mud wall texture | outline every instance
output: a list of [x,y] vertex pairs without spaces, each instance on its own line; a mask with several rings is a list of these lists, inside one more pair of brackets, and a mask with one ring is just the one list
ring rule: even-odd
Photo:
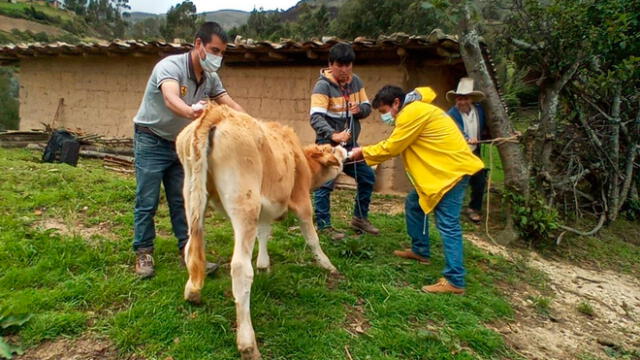
[[[25,130],[42,128],[43,124],[81,130],[110,137],[133,137],[133,118],[137,111],[149,76],[154,65],[161,58],[148,56],[90,56],[60,57],[28,58],[21,60],[20,79],[20,128]],[[302,64],[289,66],[227,65],[220,70],[220,75],[229,94],[253,116],[266,121],[277,121],[292,127],[300,137],[303,144],[315,141],[315,135],[309,123],[310,94],[319,74],[320,67]],[[431,86],[440,95],[434,102],[445,109],[449,107],[444,98],[444,93],[454,87],[458,77],[462,75],[457,67],[442,65],[434,66],[416,60],[399,64],[355,65],[354,70],[363,81],[370,100],[383,85],[392,84],[408,89],[418,86]],[[383,193],[404,192],[411,187],[404,173],[401,159],[396,158],[378,166],[376,190]],[[383,139],[390,134],[391,128],[380,122],[378,113],[374,111],[370,116],[362,121],[362,133],[359,140],[360,145],[372,144]],[[348,183],[350,179],[340,179]]]

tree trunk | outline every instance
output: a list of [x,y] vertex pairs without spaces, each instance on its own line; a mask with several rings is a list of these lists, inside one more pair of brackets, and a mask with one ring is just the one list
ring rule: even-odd
[[[463,30],[460,35],[460,51],[468,74],[473,78],[479,89],[485,93],[488,114],[487,121],[492,137],[497,138],[507,138],[513,136],[514,130],[504,106],[489,72],[488,67],[483,56],[477,31],[469,25],[467,21],[463,20],[464,25],[459,28]],[[529,175],[523,150],[520,144],[507,142],[497,145],[501,158],[505,175],[505,186],[511,190],[528,196],[529,188]]]
[[551,178],[550,172],[551,168],[550,164],[555,137],[557,129],[557,114],[560,98],[560,93],[567,83],[573,76],[579,67],[579,62],[576,62],[565,71],[563,72],[561,77],[556,79],[545,79],[540,86],[539,106],[541,111],[540,123],[534,146],[535,153],[539,154],[536,158],[534,165],[535,171],[538,175],[550,180]]
[[[624,179],[617,206],[611,210],[610,219],[612,221],[616,219],[627,198],[633,199],[634,195],[632,190],[633,180],[633,172],[635,160],[638,153],[638,148],[640,128],[640,108],[639,108],[633,125],[632,126],[632,133],[629,137],[629,141],[624,172]],[[620,106],[619,94],[617,94],[617,103],[615,98],[614,101],[614,119],[616,119],[615,115],[618,114],[617,120],[619,120]],[[637,197],[637,192],[634,196]]]
[[[481,48],[479,36],[476,27],[471,21],[470,12],[465,0],[452,0],[453,4],[461,10],[461,16],[458,28],[460,52],[468,74],[473,78],[479,90],[483,91],[486,97],[487,111],[487,122],[493,138],[507,138],[513,136],[515,132],[509,118],[506,110],[491,76]],[[504,142],[497,145],[503,166],[505,179],[505,187],[510,191],[522,194],[528,199],[529,193],[529,171],[522,145],[516,143]],[[510,204],[506,210],[507,223],[503,231],[496,237],[500,243],[506,244],[518,238],[511,213]]]
[[[620,116],[621,98],[621,88],[618,87],[615,92],[612,108],[612,114],[611,118],[612,130],[610,145],[609,149],[614,166],[609,172],[610,179],[609,184],[610,211],[608,217],[611,222],[616,220],[619,211],[625,199],[620,197],[621,184],[620,181],[620,163],[619,159],[620,149],[620,128],[621,120]],[[631,164],[631,169],[634,167]]]
[[550,160],[556,133],[556,118],[559,102],[560,92],[557,81],[549,84],[545,81],[540,87],[539,105],[541,113],[540,117],[539,126],[534,145],[535,153],[539,155],[535,157],[534,166],[535,172],[543,178],[550,179]]

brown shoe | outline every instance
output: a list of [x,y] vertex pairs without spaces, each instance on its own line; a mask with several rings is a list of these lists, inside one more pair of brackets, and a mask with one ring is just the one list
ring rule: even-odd
[[429,265],[430,263],[430,259],[422,256],[415,253],[410,249],[406,249],[404,250],[396,250],[392,253],[397,256],[408,259],[415,260],[422,264]]
[[373,235],[377,235],[380,233],[379,229],[374,226],[370,223],[368,219],[363,218],[353,217],[351,222],[351,226],[354,230],[368,233]]
[[346,234],[330,226],[319,229],[318,232],[321,236],[322,235],[329,237],[331,240],[338,241],[343,240],[346,236]]
[[152,250],[142,250],[136,252],[135,272],[139,277],[143,279],[152,277],[155,273],[154,268],[154,261],[152,255]]
[[463,295],[465,292],[464,288],[459,288],[451,284],[444,278],[440,278],[436,284],[421,287],[423,292],[430,293],[450,293],[458,295]]
[[[206,262],[206,266],[205,271],[206,275],[210,275],[214,273],[219,267],[220,266],[216,263]],[[186,267],[186,263],[184,255],[184,248],[180,249],[180,262],[183,267]]]

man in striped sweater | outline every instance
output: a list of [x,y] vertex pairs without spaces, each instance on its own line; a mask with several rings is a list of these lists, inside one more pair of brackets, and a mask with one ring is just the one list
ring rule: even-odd
[[[344,43],[338,43],[331,48],[329,54],[329,67],[321,70],[319,78],[315,85],[311,98],[310,122],[316,133],[316,143],[323,144],[342,145],[348,150],[358,146],[357,141],[361,128],[360,119],[366,118],[371,112],[371,105],[368,99],[361,79],[352,72],[353,63],[355,59],[355,53],[350,44]],[[344,173],[356,180],[357,190],[351,227],[357,231],[377,235],[380,231],[368,221],[369,205],[375,181],[375,172],[363,161],[344,164]],[[346,235],[332,227],[330,212],[330,196],[334,186],[334,181],[330,181],[319,188],[314,192],[314,203],[317,227],[320,232],[326,234],[335,240],[343,239]]]

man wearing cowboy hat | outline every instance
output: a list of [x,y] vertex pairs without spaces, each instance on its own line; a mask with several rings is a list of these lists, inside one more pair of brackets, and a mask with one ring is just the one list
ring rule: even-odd
[[[478,142],[489,138],[484,109],[479,103],[485,96],[483,92],[473,90],[474,80],[468,77],[462,77],[459,82],[456,90],[451,90],[446,93],[446,98],[450,103],[455,101],[455,105],[449,109],[448,114],[454,119],[461,130],[472,152],[481,159],[481,144]],[[471,193],[469,205],[466,212],[470,220],[478,223],[481,219],[481,214],[483,198],[486,185],[486,179],[487,173],[486,169],[482,169],[470,177],[469,183],[471,188]]]

